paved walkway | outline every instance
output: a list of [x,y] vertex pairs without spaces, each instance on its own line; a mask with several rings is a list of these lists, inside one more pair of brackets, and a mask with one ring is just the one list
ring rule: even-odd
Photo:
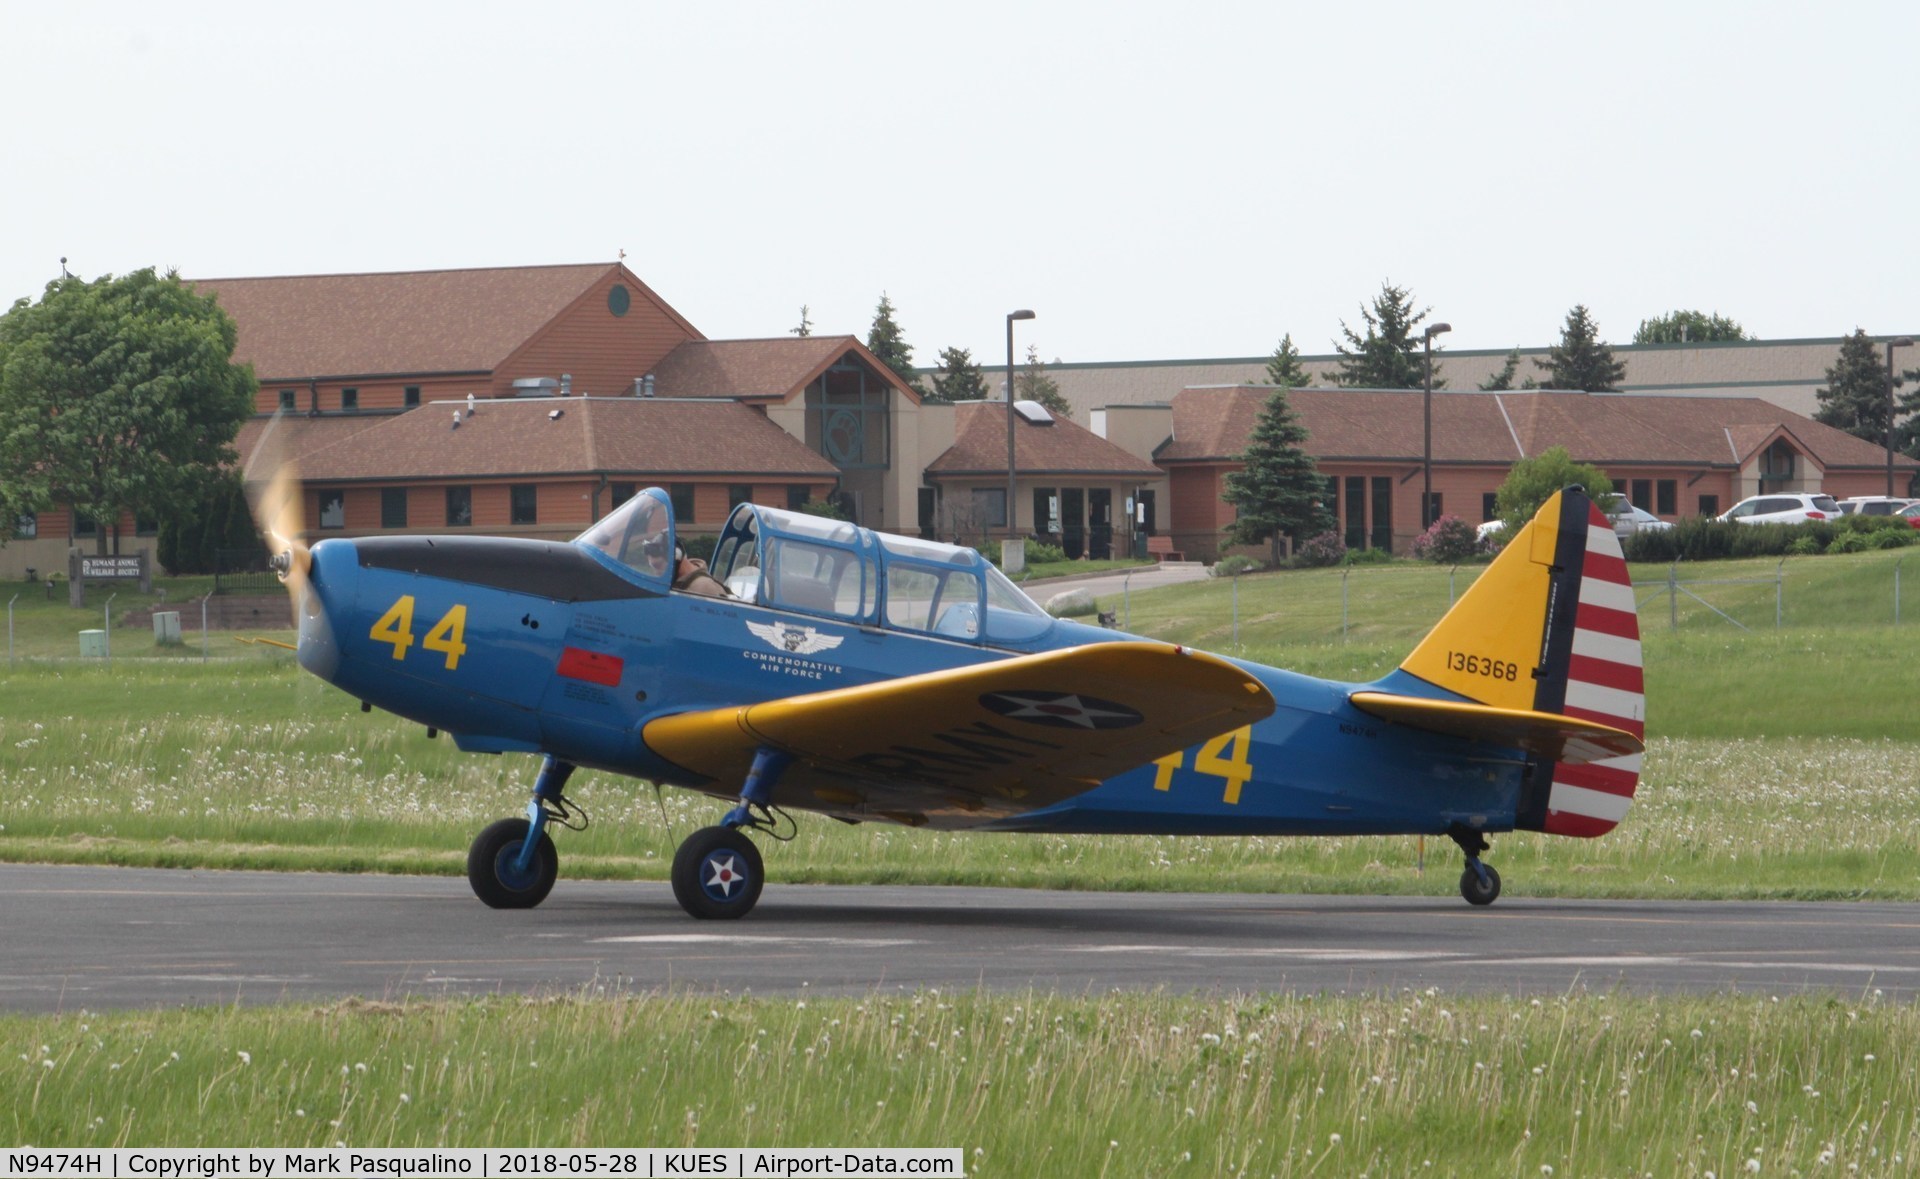
[[1085,589],[1098,599],[1124,593],[1207,579],[1207,566],[1197,562],[1163,562],[1157,565],[1077,577],[1054,578],[1029,583],[1022,587],[1028,595],[1043,606],[1054,596],[1076,589]]

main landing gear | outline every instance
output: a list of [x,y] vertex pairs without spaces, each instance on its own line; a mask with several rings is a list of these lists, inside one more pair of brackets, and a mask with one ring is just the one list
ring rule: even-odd
[[746,833],[747,828],[773,832],[775,824],[768,800],[779,777],[791,760],[788,755],[762,747],[757,753],[737,805],[715,826],[697,830],[680,845],[671,868],[671,882],[675,897],[686,912],[698,919],[736,919],[747,915],[758,901],[764,881],[763,858]]
[[548,896],[558,876],[558,856],[553,841],[544,829],[550,821],[575,830],[586,828],[586,814],[563,797],[563,787],[576,767],[549,757],[545,762],[528,805],[527,817],[503,819],[484,829],[470,847],[467,866],[468,881],[476,896],[489,907],[500,909],[533,908]]
[[[781,839],[769,800],[775,783],[791,758],[764,748],[758,752],[737,805],[716,826],[698,829],[679,846],[670,872],[674,895],[685,911],[700,919],[738,919],[754,909],[764,885],[764,861],[746,831],[759,830]],[[525,818],[505,818],[484,829],[470,847],[467,866],[468,883],[481,902],[496,909],[532,909],[548,896],[558,876],[558,854],[546,827],[553,822],[577,831],[588,825],[584,811],[564,797],[563,789],[576,766],[548,757],[536,782]]]
[[1481,833],[1456,822],[1446,832],[1461,848],[1467,859],[1460,880],[1460,892],[1464,899],[1474,906],[1486,906],[1491,904],[1501,893],[1501,880],[1497,870],[1482,862],[1480,856],[1491,847]]

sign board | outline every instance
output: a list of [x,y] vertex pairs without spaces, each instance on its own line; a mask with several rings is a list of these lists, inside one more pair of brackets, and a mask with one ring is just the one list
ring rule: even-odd
[[92,580],[136,580],[142,578],[145,572],[145,562],[140,555],[125,556],[84,556],[80,558],[82,577]]

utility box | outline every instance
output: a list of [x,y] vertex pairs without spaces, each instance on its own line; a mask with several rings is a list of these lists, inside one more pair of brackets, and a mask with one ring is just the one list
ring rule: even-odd
[[157,645],[180,645],[182,641],[180,614],[176,611],[154,613],[152,619],[155,641]]
[[107,658],[109,654],[107,632],[103,629],[90,629],[79,631],[80,655],[84,658]]

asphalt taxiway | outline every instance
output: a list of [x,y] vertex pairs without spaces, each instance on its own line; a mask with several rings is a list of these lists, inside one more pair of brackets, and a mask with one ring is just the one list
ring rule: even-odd
[[1378,993],[1406,988],[1548,994],[1569,990],[1827,992],[1909,1001],[1920,993],[1920,904],[1573,901],[1507,896],[1486,910],[1453,898],[1061,892],[980,888],[769,885],[756,911],[740,922],[698,922],[682,914],[665,884],[561,880],[545,904],[531,911],[491,911],[477,902],[463,879],[0,865],[0,1010],[39,1011],[563,991],[640,992],[666,988],[752,994],[842,994],[931,987],[1100,993],[1113,989]]

